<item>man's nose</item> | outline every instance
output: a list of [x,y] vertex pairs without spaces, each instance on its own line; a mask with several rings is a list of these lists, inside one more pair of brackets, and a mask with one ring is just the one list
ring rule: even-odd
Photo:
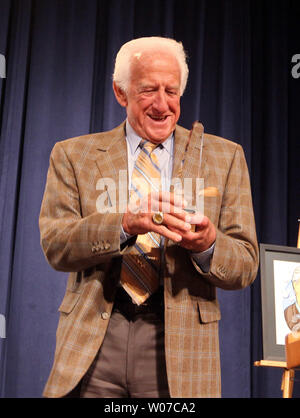
[[168,110],[168,106],[166,94],[164,91],[159,90],[158,92],[157,90],[153,103],[153,108],[160,113],[166,112]]

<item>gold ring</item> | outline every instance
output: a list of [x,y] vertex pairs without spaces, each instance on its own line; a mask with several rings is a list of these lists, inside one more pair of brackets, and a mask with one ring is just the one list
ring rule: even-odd
[[163,223],[164,216],[162,212],[158,211],[153,214],[152,219],[155,224],[159,225]]

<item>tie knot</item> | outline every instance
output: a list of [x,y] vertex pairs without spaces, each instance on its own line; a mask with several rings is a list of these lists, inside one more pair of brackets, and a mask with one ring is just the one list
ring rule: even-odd
[[146,140],[142,140],[140,143],[140,147],[145,150],[150,154],[151,154],[153,150],[157,147],[157,146],[158,145]]

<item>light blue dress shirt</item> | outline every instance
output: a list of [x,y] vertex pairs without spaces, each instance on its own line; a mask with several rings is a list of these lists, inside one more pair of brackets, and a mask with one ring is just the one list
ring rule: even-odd
[[[162,189],[165,191],[169,191],[171,182],[174,156],[174,134],[172,134],[152,152],[156,154],[161,170],[161,175]],[[127,120],[126,123],[126,137],[128,161],[128,188],[131,189],[131,178],[135,162],[139,154],[140,150],[139,144],[140,144],[142,138],[137,135]],[[214,243],[210,248],[200,253],[192,253],[192,256],[199,266],[204,272],[209,272],[210,264],[214,249]],[[120,236],[121,244],[131,237],[121,228],[121,232]],[[162,238],[161,244],[162,246],[164,241]]]

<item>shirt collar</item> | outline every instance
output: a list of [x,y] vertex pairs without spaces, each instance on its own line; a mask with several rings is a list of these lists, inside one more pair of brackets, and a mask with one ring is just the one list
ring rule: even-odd
[[[130,148],[131,155],[134,155],[139,145],[142,138],[139,136],[137,134],[132,127],[127,118],[126,123],[126,138]],[[172,132],[168,138],[161,144],[160,144],[162,148],[164,148],[170,155],[172,150],[172,145],[174,136],[174,132]]]

